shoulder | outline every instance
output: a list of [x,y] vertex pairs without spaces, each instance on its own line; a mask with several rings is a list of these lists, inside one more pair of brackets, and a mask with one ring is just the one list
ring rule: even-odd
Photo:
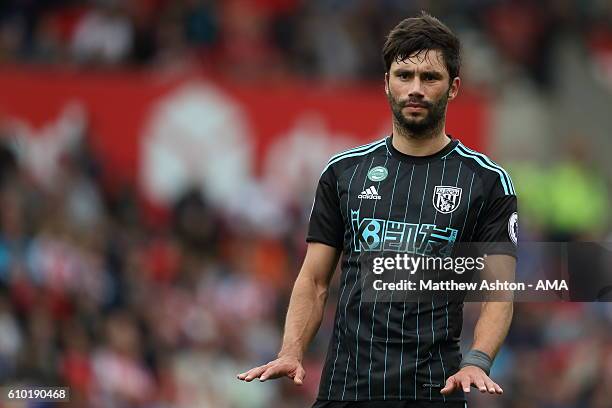
[[382,153],[383,154],[388,154],[388,149],[386,145],[386,137],[372,142],[345,150],[334,155],[330,158],[322,172],[322,175],[326,173],[332,173],[338,177],[346,170],[353,167],[356,164],[366,160],[374,154]]
[[454,150],[454,152],[482,178],[483,183],[488,185],[492,188],[497,186],[502,190],[504,195],[516,195],[512,180],[508,172],[501,166],[492,160],[486,155],[468,147],[459,141]]

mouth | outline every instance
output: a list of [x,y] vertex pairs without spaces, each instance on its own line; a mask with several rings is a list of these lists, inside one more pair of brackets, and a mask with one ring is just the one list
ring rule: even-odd
[[413,101],[411,102],[405,103],[402,108],[417,109],[426,109],[428,108],[428,104],[423,102],[419,102]]
[[426,106],[419,104],[408,104],[404,106],[404,109],[406,109],[409,111],[414,112],[426,110],[427,108]]

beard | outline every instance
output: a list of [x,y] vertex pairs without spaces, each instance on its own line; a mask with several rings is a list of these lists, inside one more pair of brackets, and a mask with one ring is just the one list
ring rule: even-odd
[[[437,130],[443,126],[448,100],[448,92],[445,92],[438,100],[431,102],[420,99],[410,98],[404,101],[399,101],[394,98],[390,91],[387,96],[396,124],[414,138],[419,139],[424,139],[435,136]],[[410,103],[417,103],[425,109],[426,113],[424,117],[414,117],[403,115],[402,110]]]

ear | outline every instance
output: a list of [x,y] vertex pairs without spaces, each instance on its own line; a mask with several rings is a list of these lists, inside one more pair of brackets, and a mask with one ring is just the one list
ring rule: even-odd
[[452,82],[449,88],[448,93],[448,99],[449,101],[455,99],[457,96],[459,91],[460,85],[461,82],[459,77],[455,77]]
[[387,71],[385,74],[384,84],[385,88],[385,92],[388,96],[389,92],[389,74]]

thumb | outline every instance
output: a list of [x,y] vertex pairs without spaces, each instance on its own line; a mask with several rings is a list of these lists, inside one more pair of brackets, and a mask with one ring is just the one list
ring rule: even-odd
[[302,385],[305,377],[305,371],[301,365],[297,368],[294,378],[294,383],[297,385]]

